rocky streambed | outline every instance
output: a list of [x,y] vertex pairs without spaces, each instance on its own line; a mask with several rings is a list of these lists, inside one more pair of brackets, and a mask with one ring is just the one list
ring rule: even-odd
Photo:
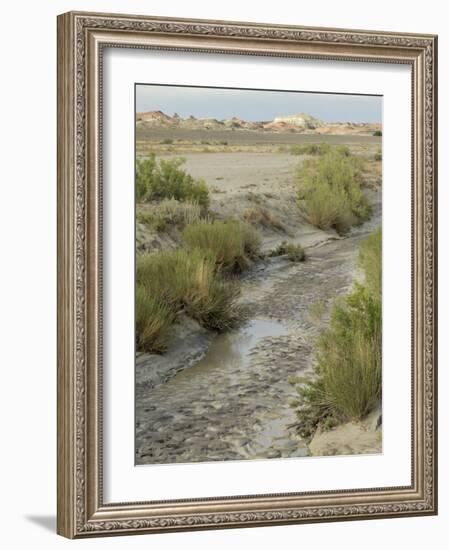
[[[136,378],[136,464],[201,462],[223,460],[300,457],[309,455],[309,449],[291,427],[295,422],[295,414],[289,404],[296,392],[288,381],[290,377],[304,374],[311,367],[313,338],[325,322],[332,300],[348,291],[357,276],[357,258],[359,242],[379,221],[377,214],[371,222],[354,231],[346,238],[330,241],[307,250],[307,262],[291,263],[285,257],[274,258],[258,263],[243,279],[242,300],[250,309],[251,321],[240,330],[215,336],[193,327],[179,337],[173,351],[163,356],[140,356],[137,361]],[[319,309],[322,320],[318,323],[312,312]]]

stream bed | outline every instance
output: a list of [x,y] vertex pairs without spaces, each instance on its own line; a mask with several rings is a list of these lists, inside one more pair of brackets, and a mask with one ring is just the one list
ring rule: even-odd
[[[136,386],[136,465],[160,464],[252,459],[285,458],[308,456],[309,452],[306,445],[291,427],[296,418],[290,403],[295,396],[295,389],[289,382],[290,377],[303,375],[310,369],[312,361],[313,339],[327,321],[330,306],[335,297],[347,293],[358,274],[356,263],[359,241],[364,236],[362,232],[308,250],[306,262],[292,263],[285,259],[274,259],[261,264],[243,279],[242,301],[249,309],[252,320],[239,330],[216,336],[201,359],[154,387]],[[310,310],[318,303],[323,317],[318,323],[311,318]],[[145,368],[145,361],[138,367]]]

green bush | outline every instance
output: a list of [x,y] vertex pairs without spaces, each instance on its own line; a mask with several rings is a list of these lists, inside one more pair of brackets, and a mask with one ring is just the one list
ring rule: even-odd
[[[364,284],[357,283],[349,296],[335,302],[332,308],[330,326],[319,335],[316,345],[312,376],[290,380],[296,387],[298,398],[292,404],[296,409],[299,422],[299,431],[303,437],[310,438],[319,425],[325,429],[349,420],[359,420],[368,414],[381,399],[382,359],[382,315],[381,288],[379,284],[381,269],[381,246],[380,229],[365,241],[360,250],[360,263],[365,273],[366,280]],[[376,275],[372,277],[371,270],[375,271]]]
[[377,130],[373,132],[373,136],[379,137],[377,136],[382,136],[382,132],[381,130]]
[[305,252],[303,248],[300,244],[291,243],[284,241],[276,247],[270,254],[270,256],[277,256],[286,255],[289,260],[293,262],[300,262],[305,260]]
[[155,155],[151,154],[147,159],[137,161],[136,192],[136,198],[138,202],[167,199],[175,199],[179,201],[190,201],[198,203],[201,207],[206,208],[209,203],[209,192],[206,184],[204,180],[196,180],[181,167],[186,162],[186,158],[180,157],[168,160],[162,159],[157,161]]
[[208,329],[221,331],[238,325],[245,317],[244,310],[236,303],[240,293],[240,288],[237,282],[225,280],[217,272],[215,260],[212,254],[199,249],[178,249],[162,251],[152,254],[142,254],[137,257],[136,282],[137,286],[136,305],[136,336],[137,346],[140,351],[160,352],[165,350],[170,334],[170,327],[180,313],[184,313]]
[[374,155],[374,160],[377,161],[381,161],[382,159],[382,153],[381,151],[377,151]]
[[335,228],[340,234],[349,230],[351,226],[369,218],[371,214],[371,209],[361,189],[361,176],[362,164],[360,159],[346,155],[345,149],[335,148],[320,157],[306,160],[297,170],[298,188],[298,198],[310,223],[322,229]]
[[186,227],[183,233],[183,242],[188,249],[200,249],[212,255],[218,268],[222,271],[230,273],[244,271],[250,264],[251,260],[257,256],[259,252],[261,239],[258,232],[250,224],[234,220],[227,221],[202,221],[190,225]]

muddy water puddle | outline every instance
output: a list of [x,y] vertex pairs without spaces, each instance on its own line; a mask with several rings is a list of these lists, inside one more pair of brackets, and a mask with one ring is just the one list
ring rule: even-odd
[[289,331],[280,323],[272,321],[255,319],[251,321],[239,330],[220,334],[213,341],[205,357],[195,365],[180,372],[167,383],[173,386],[185,382],[191,383],[198,376],[203,376],[207,374],[213,374],[214,371],[220,371],[221,375],[229,371],[230,378],[243,367],[248,366],[249,360],[249,353],[255,346],[260,339],[271,336],[273,337],[286,335]]
[[204,358],[194,365],[178,373],[162,385],[150,391],[137,409],[137,464],[201,462],[217,460],[232,460],[262,458],[275,458],[307,455],[308,451],[304,443],[290,436],[288,425],[296,419],[286,396],[292,392],[282,365],[272,354],[277,350],[285,349],[290,340],[289,329],[280,322],[261,319],[253,319],[239,330],[218,335],[214,340]]

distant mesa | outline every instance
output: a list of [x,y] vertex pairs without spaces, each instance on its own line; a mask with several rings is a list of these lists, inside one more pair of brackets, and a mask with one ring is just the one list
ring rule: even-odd
[[172,117],[160,110],[136,113],[136,121],[139,128],[149,128],[154,127],[195,130],[227,130],[281,132],[292,132],[306,134],[343,134],[372,135],[374,131],[381,130],[381,125],[374,123],[326,122],[318,119],[307,113],[302,112],[295,114],[277,116],[272,121],[247,121],[235,116],[231,118],[221,120],[211,117],[197,118],[192,115],[185,118],[176,113]]
[[306,113],[300,113],[292,115],[275,117],[273,121],[274,124],[280,124],[291,125],[306,129],[311,129],[313,130],[324,125],[323,122]]

